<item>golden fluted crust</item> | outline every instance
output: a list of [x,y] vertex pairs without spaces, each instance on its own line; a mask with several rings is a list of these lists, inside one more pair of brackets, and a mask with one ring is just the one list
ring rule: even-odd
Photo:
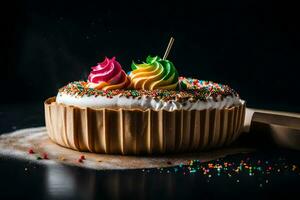
[[245,104],[222,109],[200,110],[187,110],[165,111],[166,110],[155,111],[150,109],[146,110],[130,109],[100,109],[82,108],[55,103],[55,97],[45,100],[45,119],[49,137],[56,143],[65,147],[80,151],[87,151],[100,153],[129,155],[154,154],[159,154],[198,151],[228,145],[238,137],[244,122],[245,114]]

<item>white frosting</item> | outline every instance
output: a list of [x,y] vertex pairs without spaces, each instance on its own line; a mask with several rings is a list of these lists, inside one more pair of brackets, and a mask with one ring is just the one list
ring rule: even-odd
[[176,101],[172,101],[166,102],[161,100],[157,100],[151,97],[142,96],[140,99],[131,97],[126,97],[117,95],[110,98],[105,97],[107,96],[87,96],[85,95],[81,97],[76,97],[78,96],[62,93],[58,93],[56,100],[57,103],[81,107],[88,107],[97,109],[98,108],[115,108],[117,107],[131,109],[135,108],[142,109],[146,109],[161,110],[161,109],[170,111],[182,109],[187,110],[195,110],[214,109],[214,108],[218,109],[222,109],[226,107],[230,107],[235,105],[239,105],[244,102],[239,97],[235,96],[228,96],[222,99],[218,97],[216,102],[211,97],[205,102],[200,100],[193,102],[188,101],[184,103],[181,103]]

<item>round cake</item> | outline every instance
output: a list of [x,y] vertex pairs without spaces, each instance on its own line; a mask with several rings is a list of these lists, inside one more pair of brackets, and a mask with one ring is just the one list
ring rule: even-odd
[[107,59],[93,67],[87,81],[74,81],[59,89],[57,96],[45,100],[45,112],[46,126],[50,138],[59,145],[81,151],[115,154],[156,154],[197,151],[227,145],[233,142],[238,136],[244,121],[245,111],[245,103],[234,90],[227,85],[220,84],[209,81],[204,81],[192,78],[179,77],[178,72],[171,61],[155,57],[148,56],[145,62],[140,64],[133,62],[131,66],[132,70],[127,75],[115,58]]

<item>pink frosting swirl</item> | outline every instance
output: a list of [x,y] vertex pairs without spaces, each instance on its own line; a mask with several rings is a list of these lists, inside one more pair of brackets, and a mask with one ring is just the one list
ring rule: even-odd
[[122,68],[119,62],[116,61],[114,56],[112,59],[105,57],[104,61],[100,63],[99,62],[97,66],[92,67],[92,71],[90,73],[88,77],[88,87],[99,89],[107,90],[112,89],[120,89],[124,88],[128,86],[130,82],[126,74]]

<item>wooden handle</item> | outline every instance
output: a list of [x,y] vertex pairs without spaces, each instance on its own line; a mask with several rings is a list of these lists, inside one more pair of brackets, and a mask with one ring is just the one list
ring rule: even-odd
[[246,113],[244,128],[245,132],[255,133],[257,138],[255,139],[259,140],[262,138],[268,138],[268,142],[272,142],[279,146],[294,149],[300,150],[300,114],[296,113],[283,112],[277,111],[264,110],[247,108]]

